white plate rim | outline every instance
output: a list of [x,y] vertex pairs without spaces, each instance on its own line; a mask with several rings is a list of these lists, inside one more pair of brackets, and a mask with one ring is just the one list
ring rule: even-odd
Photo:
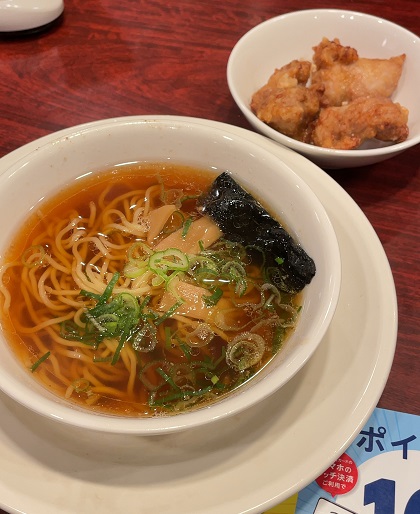
[[[352,442],[375,408],[385,385],[393,360],[397,334],[397,303],[392,273],[384,250],[373,228],[358,206],[332,178],[305,158],[257,134],[219,122],[195,119],[196,122],[218,126],[264,146],[284,161],[309,183],[326,207],[344,249],[353,243],[366,245],[362,269],[364,280],[360,300],[380,318],[376,338],[373,359],[364,375],[351,377],[345,371],[338,381],[356,380],[352,391],[346,391],[344,403],[348,408],[348,419],[333,423],[325,415],[341,408],[329,389],[331,377],[324,373],[338,367],[350,354],[346,354],[338,361],[333,361],[337,346],[331,340],[347,339],[341,327],[347,321],[340,319],[341,311],[337,312],[324,345],[285,390],[296,388],[296,398],[304,397],[306,403],[289,401],[278,413],[273,411],[277,401],[284,399],[284,390],[265,401],[262,407],[253,408],[230,421],[221,423],[218,437],[226,439],[226,444],[216,442],[215,436],[204,429],[211,449],[220,454],[220,463],[213,462],[213,454],[207,454],[194,439],[201,429],[196,430],[191,443],[194,451],[189,454],[182,435],[151,438],[168,448],[172,459],[181,458],[182,462],[165,464],[156,476],[151,466],[146,469],[155,477],[176,466],[181,475],[168,480],[145,482],[137,487],[116,483],[109,487],[112,466],[101,480],[81,480],[77,472],[70,472],[64,463],[50,466],[56,451],[59,456],[68,451],[53,440],[62,430],[52,426],[46,442],[40,442],[38,433],[21,448],[22,436],[31,439],[31,426],[35,429],[46,425],[36,415],[0,396],[3,413],[0,425],[0,458],[3,464],[0,470],[0,506],[10,512],[25,512],[29,514],[70,513],[91,513],[93,504],[102,514],[116,512],[113,498],[118,497],[121,512],[161,512],[205,514],[260,513],[276,505],[308,484],[336,459]],[[0,159],[0,173],[42,143],[67,133],[72,127],[30,143]],[[292,460],[284,443],[291,442],[291,436],[306,436]],[[354,351],[358,356],[364,342],[364,332],[372,331],[372,321],[367,320],[360,341],[351,341],[352,347],[343,352]],[[232,438],[231,430],[243,428],[245,423],[251,433],[257,433],[262,437],[254,441],[246,435]],[[339,301],[344,312],[352,314],[354,307],[345,290]],[[37,459],[37,451],[30,448],[41,444],[50,454]],[[360,271],[345,268],[352,265],[353,255],[343,261],[343,273]],[[95,443],[95,434],[88,434],[83,442],[85,448]],[[273,479],[253,488],[249,487],[266,474]],[[153,443],[149,440],[137,440],[138,446],[148,450]],[[208,470],[192,468],[186,472],[184,467],[207,463]],[[130,466],[116,460],[115,469],[126,471]],[[363,288],[376,283],[380,278],[381,291]],[[325,441],[314,440],[324,430],[330,430]],[[78,455],[74,462],[89,465],[89,459]],[[167,118],[193,120],[189,118],[150,115],[150,119]],[[104,464],[110,465],[115,457],[110,449]],[[342,235],[343,230],[352,230],[352,243]],[[214,485],[222,487],[218,494],[214,494]],[[276,474],[280,466],[289,472]],[[319,381],[314,385],[313,378],[319,374]],[[143,470],[136,466],[133,472],[138,473]],[[63,505],[63,496],[69,500]],[[41,480],[45,487],[38,488]],[[334,206],[344,209],[334,211]],[[295,416],[296,409],[302,414]]]

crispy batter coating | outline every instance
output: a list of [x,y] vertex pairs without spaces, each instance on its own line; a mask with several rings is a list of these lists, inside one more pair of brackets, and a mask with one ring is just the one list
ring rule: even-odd
[[315,118],[318,114],[319,110],[319,94],[314,90],[301,85],[289,88],[264,88],[258,91],[253,97],[251,107],[258,117],[263,121],[277,130],[288,136],[301,141],[306,140],[306,135],[308,126]]
[[404,54],[388,59],[376,59],[358,58],[356,50],[349,47],[341,46],[338,39],[330,41],[324,38],[320,45],[314,48],[314,61],[317,67],[312,75],[311,80],[313,85],[323,89],[321,100],[321,106],[339,106],[346,102],[350,102],[357,98],[365,96],[376,96],[390,97],[397,87],[402,71],[406,56]]
[[251,108],[258,118],[278,131],[297,140],[323,147],[339,149],[353,149],[359,147],[366,140],[375,138],[383,141],[398,142],[404,141],[408,136],[408,110],[400,105],[392,102],[390,98],[397,86],[401,76],[406,56],[404,54],[386,59],[376,59],[360,58],[356,49],[341,44],[339,39],[328,40],[324,37],[319,44],[314,47],[313,62],[294,60],[274,72],[266,84],[253,95],[251,102]]
[[294,87],[298,85],[304,85],[308,82],[311,72],[312,65],[310,61],[294,60],[279,69],[276,69],[267,82],[267,87],[280,88],[287,88]]
[[338,107],[329,107],[321,110],[320,114],[313,127],[312,138],[314,144],[322,147],[347,150],[356,148],[369,139],[375,138],[382,141],[395,142],[404,141],[408,135],[408,111],[398,103],[393,103],[389,98],[381,97],[365,97],[359,98],[348,104]]
[[316,88],[309,88],[305,87],[310,75],[312,64],[307,61],[299,61],[295,60],[274,72],[266,84],[253,95],[251,103],[251,108],[258,118],[282,133],[295,139],[302,140],[306,139],[306,134],[309,123],[314,120],[319,111],[319,93]]
[[313,61],[317,69],[326,68],[338,63],[344,65],[348,65],[358,60],[358,53],[356,49],[348,46],[342,46],[338,38],[336,38],[331,41],[324,37],[320,43],[317,46],[313,47],[314,52]]

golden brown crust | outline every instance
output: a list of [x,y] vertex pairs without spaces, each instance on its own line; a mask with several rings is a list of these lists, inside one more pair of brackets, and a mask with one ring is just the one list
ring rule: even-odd
[[408,135],[407,121],[408,117],[408,111],[398,103],[393,103],[390,99],[382,97],[364,97],[355,100],[347,105],[322,109],[317,120],[314,124],[311,137],[314,144],[322,147],[347,150],[359,147],[364,141],[375,138],[382,141],[393,142],[400,142],[405,140]]
[[254,94],[251,101],[251,108],[258,118],[278,131],[297,140],[323,147],[346,149],[358,148],[365,140],[374,138],[385,141],[399,142],[408,138],[408,110],[398,104],[394,104],[390,98],[395,91],[401,76],[406,56],[404,54],[386,59],[376,59],[360,58],[356,49],[348,46],[343,46],[337,38],[330,40],[325,38],[314,48],[313,62],[308,61],[294,60],[273,72],[267,83]]

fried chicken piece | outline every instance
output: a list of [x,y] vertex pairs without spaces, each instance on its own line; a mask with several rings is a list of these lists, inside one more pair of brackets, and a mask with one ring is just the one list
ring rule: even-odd
[[308,124],[315,119],[319,111],[319,93],[317,89],[304,87],[310,77],[311,63],[307,61],[301,61],[295,60],[279,69],[276,69],[266,84],[253,95],[251,103],[251,108],[258,118],[280,132],[295,139],[304,140],[306,136]]
[[321,147],[346,150],[358,148],[365,140],[375,138],[382,141],[395,142],[404,141],[408,136],[408,110],[397,103],[393,103],[389,98],[380,97],[359,98],[348,104],[338,107],[329,107],[321,110],[319,117],[313,125],[311,137],[313,144]]
[[289,88],[264,88],[255,93],[252,100],[251,107],[258,118],[272,127],[276,130],[288,136],[301,141],[306,140],[307,129],[309,124],[315,119],[319,111],[319,96],[316,90],[307,88],[299,84],[298,86]]
[[319,46],[314,48],[314,59],[317,69],[312,75],[311,80],[314,86],[324,90],[321,99],[321,106],[339,106],[346,102],[350,102],[357,98],[368,96],[377,96],[390,97],[397,87],[402,71],[406,56],[404,54],[387,59],[379,59],[357,58],[357,50],[341,46],[338,39],[330,41],[323,39]]
[[348,46],[342,46],[338,38],[331,41],[324,37],[321,42],[317,46],[313,47],[314,52],[313,61],[317,69],[325,68],[337,63],[347,65],[357,61],[358,57],[358,53],[356,49]]
[[285,88],[294,87],[298,85],[304,85],[308,82],[311,72],[312,63],[308,61],[293,60],[279,69],[276,69],[269,79],[265,87],[274,88]]

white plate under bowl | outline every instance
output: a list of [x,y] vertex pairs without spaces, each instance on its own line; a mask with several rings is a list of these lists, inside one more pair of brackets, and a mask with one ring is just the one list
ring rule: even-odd
[[[372,227],[360,209],[341,187],[325,173],[303,157],[251,132],[210,121],[201,123],[216,125],[264,146],[298,173],[315,191],[327,210],[336,231],[342,254],[342,287],[339,303],[330,328],[312,359],[289,383],[263,403],[230,418],[192,431],[149,438],[94,433],[50,422],[0,394],[0,506],[12,513],[43,514],[116,514],[170,513],[175,514],[259,514],[291,496],[323,472],[353,441],[377,404],[388,377],[394,354],[397,330],[397,306],[393,279],[385,253]],[[0,173],[35,146],[31,143],[0,160]]]

